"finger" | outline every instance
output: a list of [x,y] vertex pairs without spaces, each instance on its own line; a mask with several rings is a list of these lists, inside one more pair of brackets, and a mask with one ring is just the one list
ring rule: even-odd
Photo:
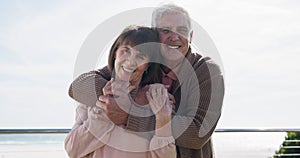
[[163,88],[163,94],[169,101],[168,90],[166,88]]
[[102,102],[107,103],[108,101],[108,96],[100,95],[102,96],[99,96],[98,100]]
[[129,83],[120,81],[116,81],[118,82],[114,82],[112,83],[112,87],[111,89],[113,94],[115,95],[114,93],[117,91],[122,91],[120,92],[127,93],[127,95],[130,91],[129,90]]
[[124,90],[115,89],[117,90],[115,90],[112,92],[114,97],[115,98],[124,97],[128,97],[128,93],[123,91]]
[[170,85],[164,85],[164,87],[168,89],[169,87],[170,89]]
[[112,87],[116,88],[119,89],[117,88],[121,89],[125,89],[129,87],[130,83],[125,81],[117,80],[119,81],[115,81],[112,83]]
[[113,81],[113,77],[111,80],[107,82],[105,86],[104,86],[102,90],[104,95],[108,95],[106,94],[111,93],[111,85]]
[[104,109],[102,110],[106,112],[107,110],[107,105],[104,103],[98,100],[97,99],[96,106],[102,109]]
[[152,99],[153,98],[157,96],[157,94],[156,87],[152,87],[151,90]]
[[153,99],[150,94],[150,92],[146,92],[146,97],[148,101],[152,111],[153,111],[155,114],[157,110],[157,106],[156,108],[155,104],[153,104]]
[[131,85],[128,87],[128,91],[127,92],[129,93],[137,87]]
[[96,102],[96,106],[102,108],[101,106],[103,105],[100,105],[104,102],[100,102],[98,99]]
[[163,94],[163,90],[162,87],[157,87],[157,95],[162,95]]
[[168,93],[168,97],[170,101],[171,100],[174,104],[176,103],[175,100],[174,96],[172,94]]
[[152,101],[152,98],[149,92],[147,90],[146,95],[146,97],[149,103]]
[[113,91],[112,93],[111,89],[107,90],[106,90],[104,94],[103,92],[103,95],[108,96],[113,96]]

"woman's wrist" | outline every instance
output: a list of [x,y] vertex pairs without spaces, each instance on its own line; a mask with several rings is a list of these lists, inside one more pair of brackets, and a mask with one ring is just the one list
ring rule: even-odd
[[167,123],[163,125],[158,123],[156,123],[156,126],[155,135],[161,137],[167,137],[172,136],[172,131],[171,122]]

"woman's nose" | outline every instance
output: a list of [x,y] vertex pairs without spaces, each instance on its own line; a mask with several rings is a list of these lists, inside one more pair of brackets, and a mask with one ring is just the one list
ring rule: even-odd
[[130,67],[131,66],[136,66],[137,64],[136,60],[134,55],[130,55],[127,59],[127,61]]

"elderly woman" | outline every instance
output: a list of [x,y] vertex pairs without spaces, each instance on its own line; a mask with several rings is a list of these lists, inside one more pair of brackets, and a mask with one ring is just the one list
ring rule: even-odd
[[[124,30],[115,41],[110,49],[109,60],[109,68],[113,79],[108,82],[103,82],[103,94],[115,97],[117,102],[130,104],[132,101],[144,108],[151,108],[155,116],[155,134],[149,139],[140,136],[136,133],[130,132],[120,126],[118,126],[111,122],[102,109],[101,104],[97,104],[91,107],[81,104],[77,107],[75,124],[65,140],[65,148],[69,156],[73,158],[85,157],[98,158],[117,158],[122,157],[139,158],[143,157],[148,158],[176,158],[175,144],[171,128],[171,116],[172,108],[169,102],[167,89],[163,85],[154,83],[159,83],[158,64],[154,63],[160,57],[158,41],[159,43],[158,31],[147,27],[131,27]],[[131,94],[124,97],[124,90],[128,91]],[[118,100],[121,95],[126,99]],[[121,107],[125,110],[129,110],[125,107]]]

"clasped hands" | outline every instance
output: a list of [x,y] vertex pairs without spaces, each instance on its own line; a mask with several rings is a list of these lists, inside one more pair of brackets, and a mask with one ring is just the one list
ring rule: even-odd
[[[131,105],[132,104],[128,94],[137,87],[129,85],[129,83],[125,81],[116,81],[113,79],[109,80],[103,89],[102,88],[103,94],[98,99],[95,106],[102,108],[104,112],[111,121],[118,125],[124,125],[127,123],[128,115],[129,110]],[[142,90],[139,92],[146,92],[145,97],[155,115],[156,115],[156,119],[160,118],[161,119],[165,118],[170,112],[175,113],[174,108],[175,110],[175,99],[172,95],[168,93],[164,85],[160,84],[153,84],[149,86],[145,86],[146,90]],[[169,106],[162,106],[167,105]]]

